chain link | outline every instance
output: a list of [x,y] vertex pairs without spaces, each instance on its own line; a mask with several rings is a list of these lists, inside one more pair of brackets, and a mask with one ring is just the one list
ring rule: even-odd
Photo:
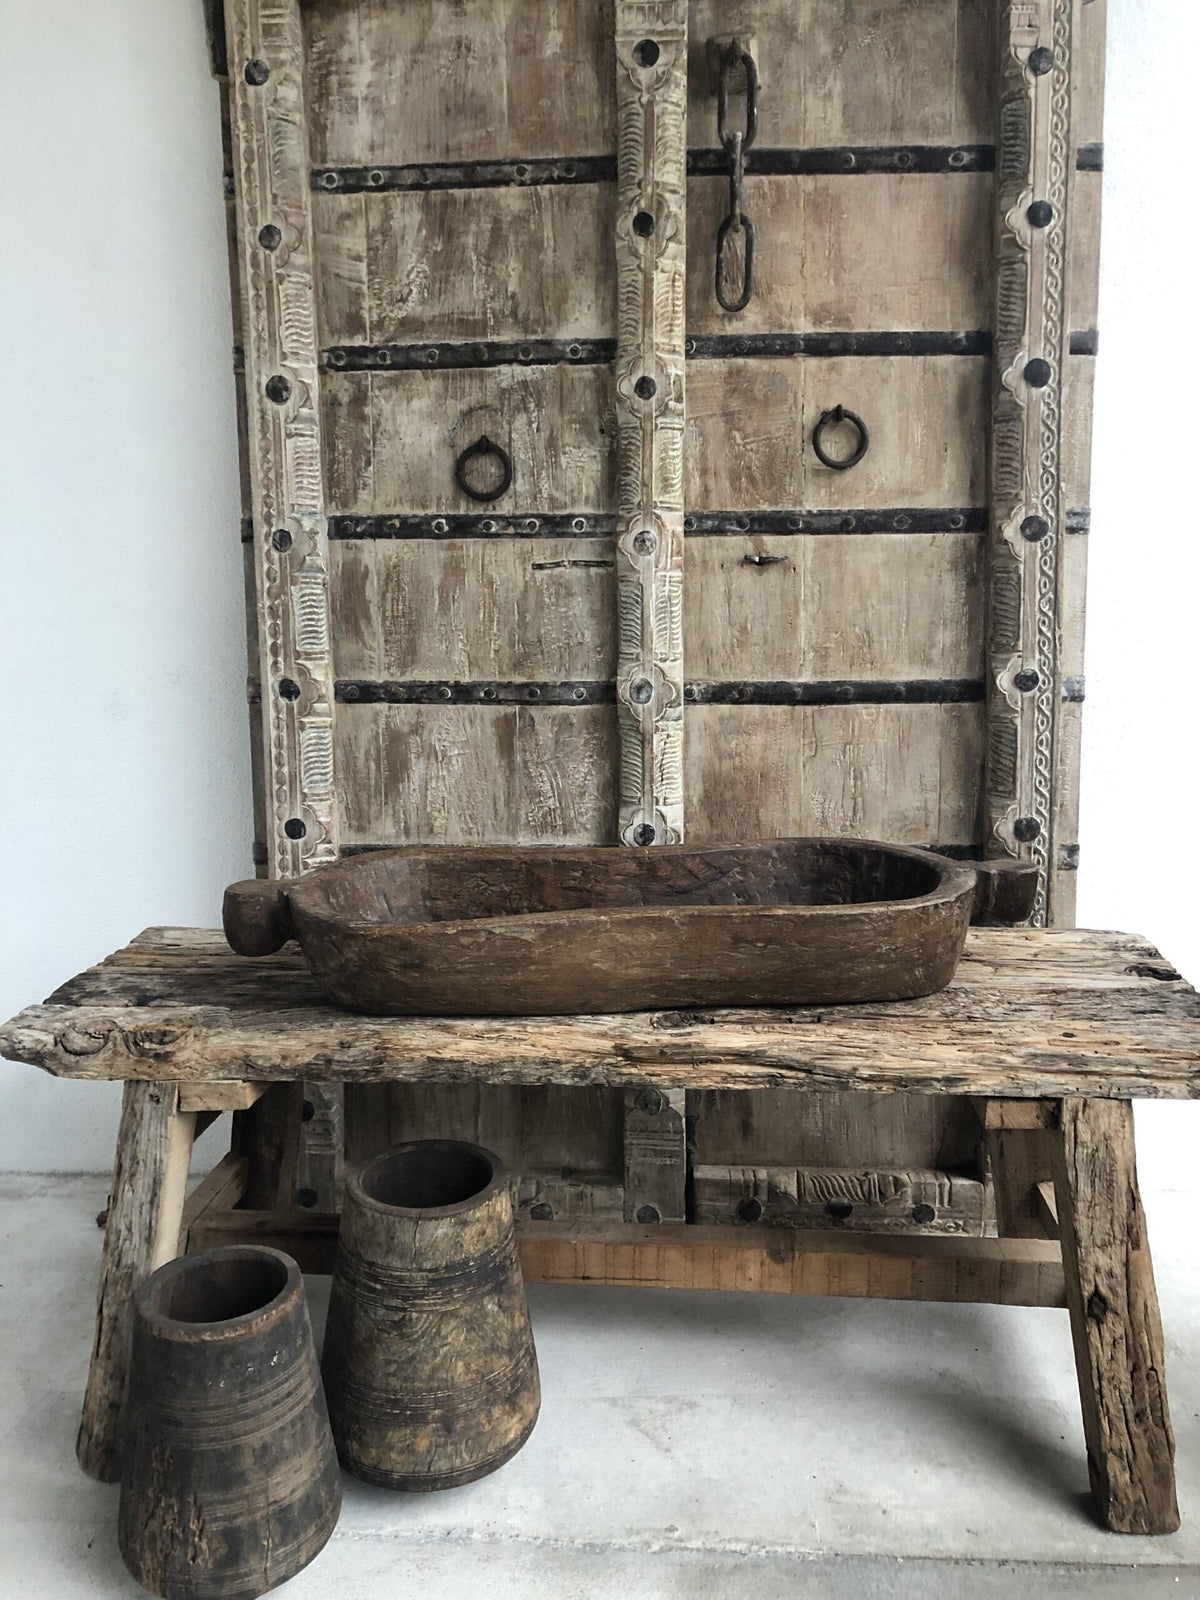
[[[745,309],[752,295],[755,251],[755,231],[753,222],[745,212],[743,198],[745,153],[755,141],[758,129],[758,76],[754,58],[735,37],[722,57],[719,77],[717,118],[719,140],[730,161],[730,190],[729,213],[719,227],[716,246],[715,289],[718,301],[726,312],[738,313]],[[731,87],[739,68],[745,71],[745,124],[743,129],[731,130],[729,126],[729,104]],[[743,253],[740,294],[732,294],[728,288],[726,267],[731,241],[742,243]]]

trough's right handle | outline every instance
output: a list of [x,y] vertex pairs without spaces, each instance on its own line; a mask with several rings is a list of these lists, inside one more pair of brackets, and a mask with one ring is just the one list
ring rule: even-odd
[[1011,925],[1025,921],[1033,911],[1038,885],[1039,871],[1035,863],[1007,858],[999,858],[972,863],[976,872],[976,885],[970,922],[975,925]]
[[225,890],[223,902],[223,927],[229,946],[242,956],[263,956],[277,951],[295,935],[285,881],[252,878],[232,884]]

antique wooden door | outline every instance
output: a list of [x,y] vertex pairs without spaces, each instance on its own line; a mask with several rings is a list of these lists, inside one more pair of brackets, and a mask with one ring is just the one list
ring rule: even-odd
[[[1071,920],[1099,184],[1104,0],[224,0],[236,273],[240,287],[263,867],[278,874],[397,842],[655,845],[808,833],[853,834],[971,854],[1020,853],[1044,869],[1036,919]],[[990,1209],[978,1127],[947,1099],[775,1093],[680,1095],[644,1092],[360,1088],[346,1109],[351,1154],[424,1133],[460,1133],[496,1147],[520,1175],[524,1212],[982,1231]]]

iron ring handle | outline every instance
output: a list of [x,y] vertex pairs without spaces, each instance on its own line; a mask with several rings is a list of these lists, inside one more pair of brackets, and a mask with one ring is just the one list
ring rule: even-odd
[[[820,462],[828,468],[837,471],[849,470],[863,459],[869,447],[869,434],[866,424],[859,415],[839,405],[822,414],[813,430],[812,441],[814,450]],[[845,422],[850,423],[858,433],[858,444],[852,454],[844,459],[836,459],[827,452],[822,442],[822,434],[828,425],[840,425]]]
[[[465,448],[457,457],[454,468],[454,477],[458,486],[469,498],[478,502],[491,502],[501,497],[511,486],[513,475],[511,458],[501,446],[485,435],[481,435],[475,442]],[[494,457],[501,463],[502,475],[500,483],[494,488],[482,491],[471,487],[466,479],[465,469],[468,462],[475,457],[489,455]]]

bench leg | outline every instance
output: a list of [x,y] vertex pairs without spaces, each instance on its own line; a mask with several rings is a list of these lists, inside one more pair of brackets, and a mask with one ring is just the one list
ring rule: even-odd
[[1068,1099],[1061,1102],[1059,1130],[1053,1140],[1054,1174],[1066,1286],[1081,1398],[1091,1485],[1101,1520],[1113,1531],[1143,1534],[1169,1533],[1179,1527],[1173,1465],[1174,1443],[1167,1406],[1162,1329],[1136,1172],[1132,1108],[1126,1101]]
[[151,1271],[177,1255],[196,1113],[179,1111],[177,1087],[162,1083],[129,1082],[125,1086],[98,1295],[94,1341],[77,1447],[78,1462],[87,1473],[106,1482],[120,1477],[120,1429],[127,1382],[132,1320],[132,1297],[139,1284]]
[[244,1206],[256,1210],[292,1209],[296,1202],[296,1188],[305,1090],[301,1082],[281,1081],[273,1084],[250,1109],[235,1112],[233,1120],[232,1151],[247,1158],[248,1166]]

